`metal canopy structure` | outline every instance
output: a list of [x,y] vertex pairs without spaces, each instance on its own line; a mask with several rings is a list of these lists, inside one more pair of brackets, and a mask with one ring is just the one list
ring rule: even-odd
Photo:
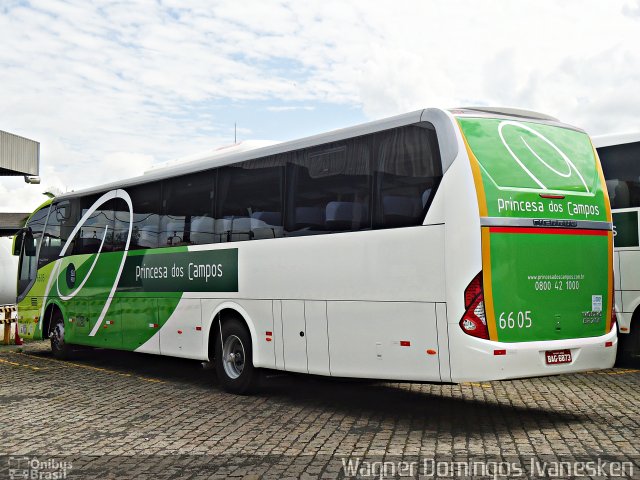
[[39,175],[39,166],[40,146],[39,142],[22,137],[0,130],[0,176],[16,176],[35,177]]
[[30,214],[31,213],[0,213],[0,237],[5,236],[12,236],[25,225],[25,223]]

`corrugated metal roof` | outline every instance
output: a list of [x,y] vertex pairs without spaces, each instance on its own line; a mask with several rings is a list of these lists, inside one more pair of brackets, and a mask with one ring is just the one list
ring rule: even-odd
[[0,130],[0,175],[7,176],[15,176],[19,175],[34,176],[39,175],[39,154],[40,146],[39,142],[22,137]]
[[11,236],[15,234],[15,232],[22,228],[24,226],[27,219],[30,215],[30,213],[0,213],[0,236]]

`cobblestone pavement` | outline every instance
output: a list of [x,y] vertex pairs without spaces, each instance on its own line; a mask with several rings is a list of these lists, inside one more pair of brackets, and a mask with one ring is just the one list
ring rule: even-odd
[[[33,342],[21,350],[0,346],[0,480],[37,468],[42,470],[68,467],[67,478],[319,478],[385,476],[459,477],[463,475],[483,477],[477,470],[455,472],[453,468],[471,460],[528,464],[532,458],[538,463],[518,476],[513,470],[508,478],[551,476],[542,468],[564,459],[633,461],[633,471],[623,464],[627,476],[640,477],[640,369],[628,368],[564,376],[500,382],[434,385],[352,381],[278,374],[267,378],[259,394],[247,398],[224,393],[217,385],[214,371],[197,362],[116,351],[88,350],[79,352],[72,361],[58,361],[51,356],[47,342]],[[358,471],[347,469],[360,459]]]

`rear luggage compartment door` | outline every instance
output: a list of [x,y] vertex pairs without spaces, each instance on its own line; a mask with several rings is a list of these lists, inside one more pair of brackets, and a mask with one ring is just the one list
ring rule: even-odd
[[604,230],[592,230],[573,228],[497,227],[483,227],[483,272],[486,298],[491,298],[496,328],[495,333],[498,341],[513,342],[589,337],[603,335],[606,331],[610,289],[608,280],[610,231]]

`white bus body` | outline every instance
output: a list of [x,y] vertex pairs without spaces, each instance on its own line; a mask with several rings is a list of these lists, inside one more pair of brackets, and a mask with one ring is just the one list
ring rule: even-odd
[[[395,228],[374,228],[315,235],[284,235],[282,225],[271,228],[273,238],[242,236],[227,226],[220,242],[199,244],[193,231],[188,255],[237,249],[237,291],[183,291],[175,309],[163,309],[164,296],[120,298],[120,292],[132,255],[133,238],[142,245],[145,229],[129,226],[129,240],[106,306],[68,302],[76,292],[65,294],[63,273],[56,279],[53,274],[72,267],[66,248],[45,267],[50,278],[40,285],[40,295],[23,288],[21,310],[26,336],[48,336],[54,326],[48,324],[58,308],[71,343],[133,349],[137,351],[211,361],[211,346],[222,328],[219,312],[236,312],[250,333],[253,367],[332,376],[431,382],[479,381],[557,374],[612,367],[618,338],[610,325],[611,218],[591,144],[585,133],[534,112],[468,109],[446,110],[431,108],[317,136],[214,159],[206,158],[162,169],[131,180],[67,194],[55,200],[52,209],[66,201],[109,195],[128,200],[134,224],[137,207],[132,188],[189,174],[341,142],[412,125],[435,130],[442,175],[434,195],[426,189],[420,197],[426,213],[420,225]],[[586,174],[573,156],[567,164],[570,173],[547,177],[520,164],[508,134],[537,155],[563,154],[553,161],[567,162],[564,150],[578,152],[578,146],[559,147],[548,139],[557,134],[560,138],[578,136],[587,167]],[[562,292],[544,291],[552,280],[536,280],[518,266],[531,260],[528,254],[538,255],[542,265],[550,255],[560,267],[542,272],[556,275]],[[131,311],[150,316],[142,327],[157,328],[141,345],[128,347],[127,318]],[[491,186],[485,176],[483,187],[480,170],[490,168],[493,160],[482,153],[484,148],[499,148],[505,160],[493,170],[498,193],[507,192],[504,198],[483,197]],[[408,207],[405,198],[378,199],[386,213]],[[476,122],[504,143],[486,147],[482,133],[472,137]],[[570,288],[586,290],[577,310],[562,310],[575,301]],[[523,185],[500,180],[503,169],[513,169]],[[155,248],[142,258],[148,263],[171,249]],[[350,200],[327,203],[326,220],[331,209],[358,203]],[[340,168],[338,157],[326,157],[326,169]],[[80,329],[83,308],[91,308],[88,324]],[[598,267],[582,270],[592,252]],[[251,212],[244,222],[254,228],[258,216]],[[486,338],[479,338],[462,329],[470,331],[487,329]],[[471,288],[478,274],[485,291]],[[37,310],[29,311],[31,294],[38,299]],[[569,175],[576,183],[562,190]],[[219,216],[216,225],[235,221]],[[184,237],[180,226],[170,236]],[[224,186],[216,186],[216,195],[223,195]],[[322,168],[311,175],[322,179]],[[571,246],[566,252],[555,241]],[[168,245],[164,237],[154,245]],[[513,287],[513,298],[504,291]],[[526,236],[530,243],[515,241]],[[72,250],[73,233],[67,242]]]

